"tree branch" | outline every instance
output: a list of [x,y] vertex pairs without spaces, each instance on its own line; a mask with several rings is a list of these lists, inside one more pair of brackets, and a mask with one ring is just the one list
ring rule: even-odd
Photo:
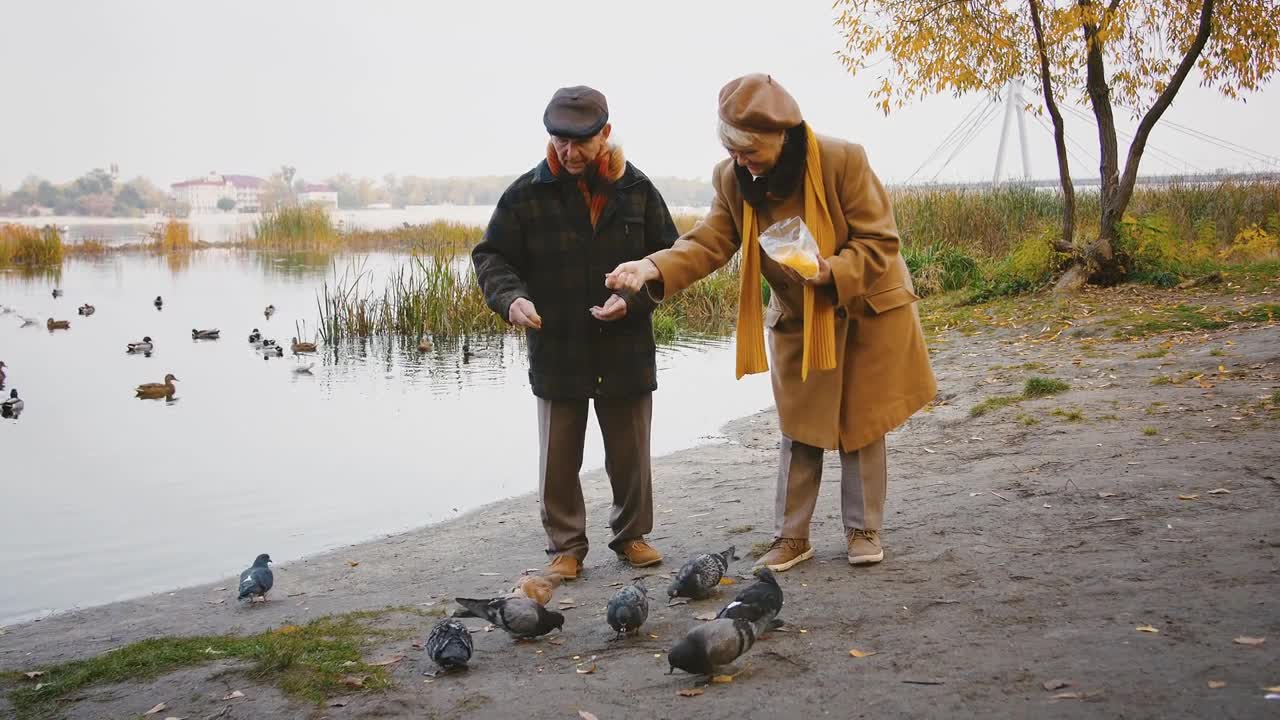
[[1197,33],[1192,43],[1168,84],[1142,119],[1135,132],[1126,161],[1124,175],[1119,188],[1120,208],[1125,207],[1132,194],[1141,157],[1151,131],[1172,102],[1206,45],[1212,30],[1212,19],[1215,0],[1203,0]]
[[1064,122],[1053,94],[1051,73],[1040,16],[1038,0],[1028,0],[1040,64],[1041,83],[1047,109],[1053,121],[1054,137],[1064,202],[1062,236],[1053,246],[1058,252],[1073,253],[1074,223],[1075,204],[1074,199],[1074,188],[1070,173],[1065,137]]

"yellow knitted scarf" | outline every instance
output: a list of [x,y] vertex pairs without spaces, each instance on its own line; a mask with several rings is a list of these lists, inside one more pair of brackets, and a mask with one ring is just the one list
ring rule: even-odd
[[[769,369],[764,340],[762,308],[759,233],[754,209],[744,199],[741,286],[736,341],[736,374],[739,379],[746,374],[765,372]],[[802,381],[806,379],[811,366],[821,370],[835,368],[834,308],[828,300],[816,296],[814,287],[806,285],[803,291],[803,350],[801,372]],[[803,190],[804,194],[804,222],[816,241],[822,257],[832,257],[835,246],[834,229],[826,202],[819,149],[816,138],[811,128],[806,128],[807,144]]]

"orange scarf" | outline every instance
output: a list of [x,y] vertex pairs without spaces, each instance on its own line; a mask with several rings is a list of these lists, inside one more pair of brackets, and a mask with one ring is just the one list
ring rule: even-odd
[[[623,157],[616,147],[610,146],[591,163],[583,174],[577,177],[577,186],[588,208],[591,225],[595,228],[606,204],[607,198],[604,192],[606,184],[614,182],[621,177],[625,162],[614,162],[616,154],[619,161]],[[553,146],[548,142],[546,157],[550,169],[555,176],[564,177],[566,173],[557,156]],[[587,178],[592,174],[596,179],[594,191]]]

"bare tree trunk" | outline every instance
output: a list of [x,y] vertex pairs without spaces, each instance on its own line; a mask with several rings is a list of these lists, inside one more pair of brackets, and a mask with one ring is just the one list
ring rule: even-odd
[[1030,12],[1035,34],[1040,66],[1042,89],[1047,109],[1053,122],[1055,146],[1064,201],[1062,228],[1062,237],[1053,245],[1057,251],[1065,253],[1074,253],[1074,227],[1075,205],[1074,188],[1070,173],[1067,149],[1065,143],[1065,134],[1064,123],[1054,96],[1049,62],[1045,46],[1038,0],[1029,0]]

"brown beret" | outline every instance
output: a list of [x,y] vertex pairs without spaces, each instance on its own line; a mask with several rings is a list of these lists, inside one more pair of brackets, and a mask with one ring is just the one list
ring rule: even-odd
[[731,126],[750,132],[766,132],[786,130],[800,124],[803,120],[799,107],[794,98],[777,82],[768,75],[753,73],[732,80],[720,90],[718,109],[720,119]]
[[592,137],[598,133],[608,121],[609,114],[605,96],[595,89],[584,86],[575,86],[558,89],[554,94],[546,108],[543,119],[547,132],[554,136],[580,139]]

